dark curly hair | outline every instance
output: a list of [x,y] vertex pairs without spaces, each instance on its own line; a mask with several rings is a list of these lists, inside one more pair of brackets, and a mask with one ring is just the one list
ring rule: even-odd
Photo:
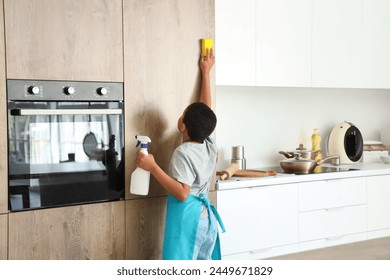
[[201,102],[195,102],[187,107],[184,114],[183,121],[187,129],[188,135],[191,141],[194,141],[202,143],[214,130],[216,126],[217,120],[216,116],[211,108],[205,104]]

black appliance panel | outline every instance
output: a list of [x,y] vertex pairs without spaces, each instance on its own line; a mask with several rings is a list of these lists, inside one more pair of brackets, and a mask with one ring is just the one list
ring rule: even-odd
[[[77,98],[73,98],[64,90],[72,82],[50,81],[30,81],[12,80],[7,82],[8,100],[8,117],[9,207],[10,211],[17,211],[107,201],[124,199],[124,134],[123,101],[123,85],[105,83],[106,89],[102,91],[102,83],[82,82],[77,82],[77,86],[73,85],[72,94],[77,94]],[[39,96],[33,92],[31,84],[35,84],[39,91]]]
[[360,132],[355,126],[350,126],[352,127],[348,128],[345,134],[344,143],[345,151],[348,157],[351,161],[356,162],[360,160],[362,156],[363,152],[363,140],[362,136]]

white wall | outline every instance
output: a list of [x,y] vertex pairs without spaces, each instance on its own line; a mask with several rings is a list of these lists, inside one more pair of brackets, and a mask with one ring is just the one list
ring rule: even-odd
[[326,149],[327,138],[335,125],[345,120],[351,122],[361,131],[364,140],[380,140],[380,132],[383,127],[390,126],[390,90],[342,89],[279,88],[216,86],[216,111],[218,119],[216,137],[219,148],[219,155],[217,169],[222,170],[230,164],[231,154],[231,147],[235,145],[243,145],[245,149],[245,156],[247,163],[247,168],[257,168],[275,166],[279,165],[279,160],[284,158],[278,151],[294,150],[302,142],[306,148],[311,149],[310,137],[314,128],[318,128],[322,136],[321,149]]

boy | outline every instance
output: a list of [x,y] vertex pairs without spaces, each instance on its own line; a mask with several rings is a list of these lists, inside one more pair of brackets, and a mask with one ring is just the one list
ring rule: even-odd
[[200,98],[200,102],[195,102],[187,107],[178,121],[177,127],[183,138],[183,143],[174,150],[169,168],[169,176],[157,164],[152,155],[137,154],[136,165],[150,172],[169,193],[168,198],[166,222],[163,251],[163,259],[220,259],[217,224],[218,221],[224,229],[218,214],[207,198],[217,156],[217,148],[215,142],[209,137],[215,128],[217,119],[211,108],[210,79],[209,74],[215,61],[212,48],[205,55],[200,58],[200,66],[202,74],[202,80]]

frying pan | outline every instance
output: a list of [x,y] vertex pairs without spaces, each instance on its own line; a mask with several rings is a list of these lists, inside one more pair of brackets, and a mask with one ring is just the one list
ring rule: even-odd
[[91,158],[95,158],[96,151],[98,144],[97,139],[94,133],[92,132],[90,132],[84,136],[83,143],[83,149],[86,155],[91,159]]

